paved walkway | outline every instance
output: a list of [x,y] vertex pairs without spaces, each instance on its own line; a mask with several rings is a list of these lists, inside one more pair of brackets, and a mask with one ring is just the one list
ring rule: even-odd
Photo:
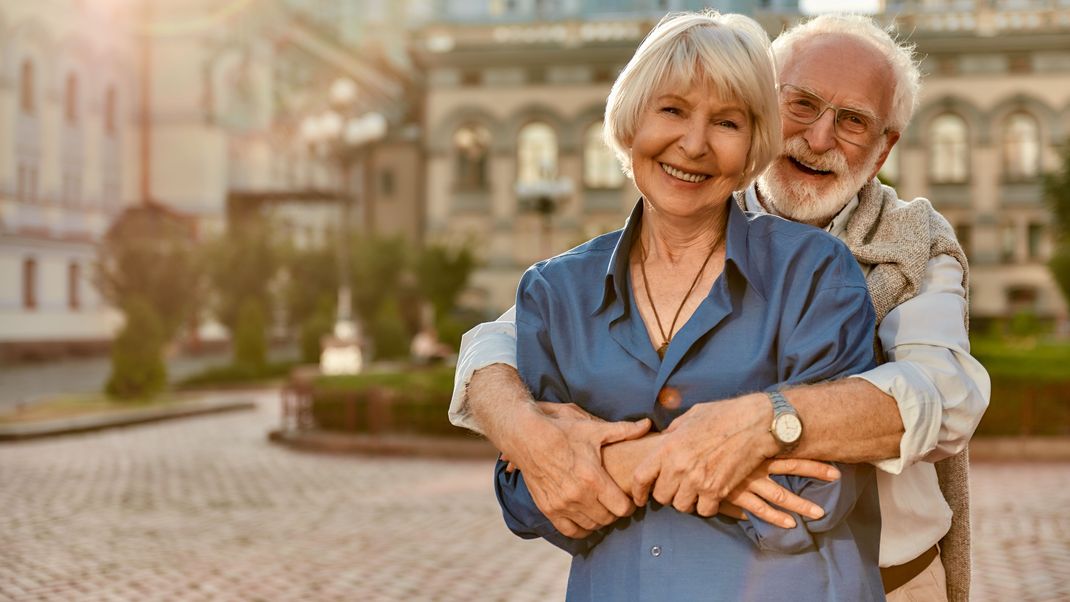
[[[265,433],[278,422],[274,395],[265,395],[257,411],[212,416],[0,446],[0,600],[547,600],[562,599],[568,560],[550,545],[516,539],[504,528],[490,487],[488,462],[385,459],[301,453],[267,443]],[[980,463],[974,467],[977,570],[974,600],[1070,600],[1070,464],[1001,465]]]

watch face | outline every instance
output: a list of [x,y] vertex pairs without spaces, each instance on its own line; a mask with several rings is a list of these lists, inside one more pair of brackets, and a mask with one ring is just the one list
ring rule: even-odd
[[801,437],[802,431],[802,425],[798,415],[787,413],[778,416],[775,422],[775,434],[780,441],[787,444],[795,443]]

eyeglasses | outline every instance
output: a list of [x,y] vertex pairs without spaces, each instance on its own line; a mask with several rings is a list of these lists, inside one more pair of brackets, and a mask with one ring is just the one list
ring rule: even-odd
[[848,143],[859,146],[870,144],[877,136],[887,133],[882,121],[874,115],[858,109],[838,107],[806,89],[790,84],[780,84],[779,88],[781,101],[788,117],[797,122],[806,125],[814,124],[828,110],[833,110],[836,137]]

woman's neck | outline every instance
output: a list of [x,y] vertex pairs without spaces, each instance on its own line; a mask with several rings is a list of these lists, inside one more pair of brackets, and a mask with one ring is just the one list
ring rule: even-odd
[[686,264],[693,261],[703,261],[713,247],[719,245],[724,238],[726,231],[729,208],[727,204],[712,208],[708,212],[683,218],[659,213],[645,203],[641,229],[639,235],[648,260],[660,262],[664,261],[671,265]]

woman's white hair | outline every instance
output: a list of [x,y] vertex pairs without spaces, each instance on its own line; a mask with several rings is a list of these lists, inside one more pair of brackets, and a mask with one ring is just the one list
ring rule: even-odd
[[893,74],[894,92],[888,123],[888,129],[901,132],[910,121],[917,106],[920,87],[920,72],[914,52],[914,44],[900,43],[896,38],[896,33],[893,28],[883,29],[868,16],[845,14],[825,14],[790,28],[775,39],[772,46],[779,66],[783,69],[801,44],[823,35],[836,34],[850,36],[873,47],[885,57]]
[[709,12],[668,14],[651,30],[614,83],[607,100],[604,127],[605,141],[614,150],[627,176],[632,177],[630,147],[642,115],[658,90],[666,86],[684,90],[696,85],[709,84],[723,99],[737,101],[749,110],[751,138],[747,161],[739,189],[747,187],[778,154],[781,142],[781,131],[776,90],[776,77],[768,36],[759,24],[746,16]]

